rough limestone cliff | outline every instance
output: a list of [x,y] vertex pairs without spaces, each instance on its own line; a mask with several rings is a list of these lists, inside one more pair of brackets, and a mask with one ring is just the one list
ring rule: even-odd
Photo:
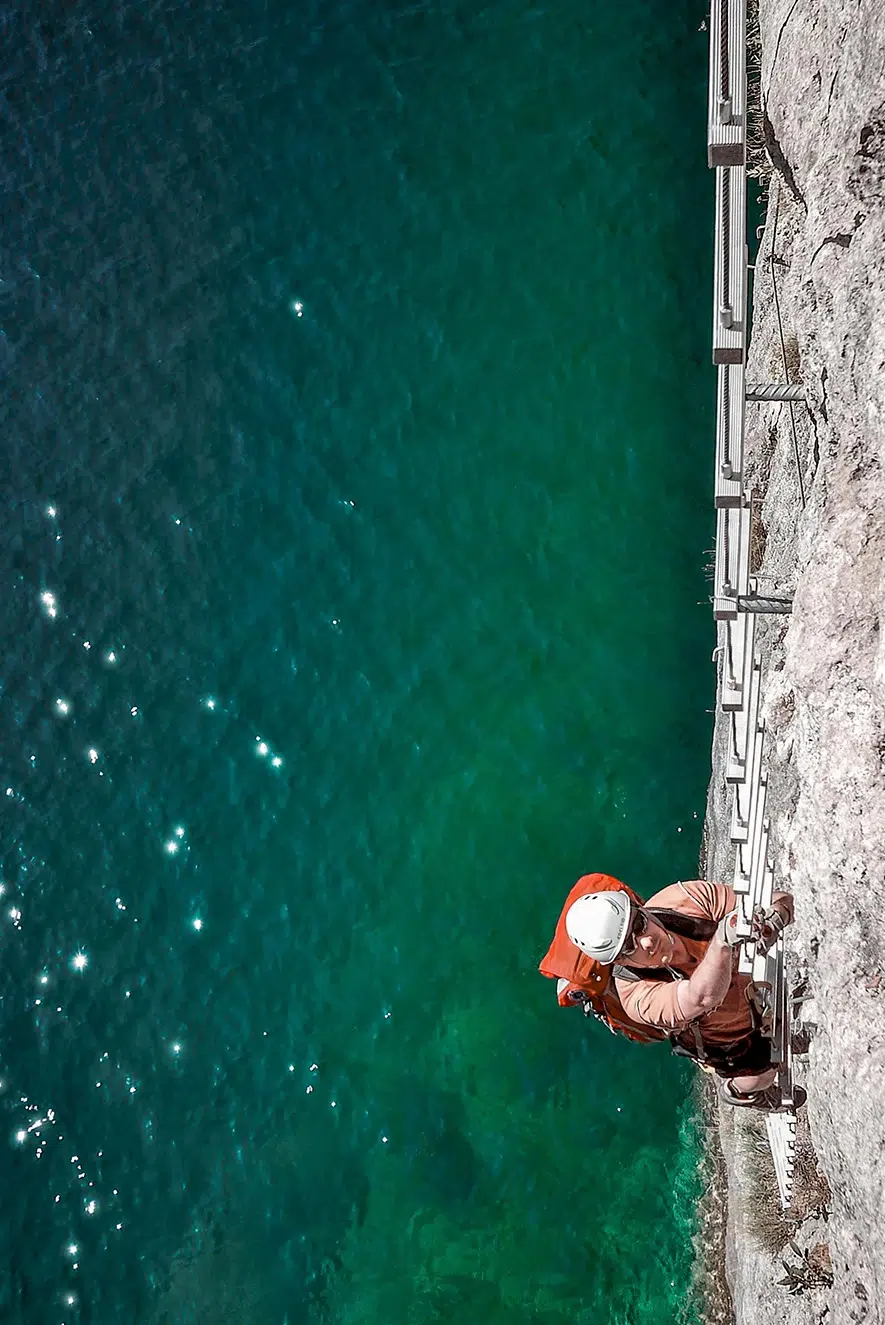
[[[793,985],[799,988],[796,1078],[807,1085],[793,1222],[784,1224],[766,1193],[773,1189],[759,1116],[731,1110],[718,1124],[727,1175],[726,1270],[737,1325],[885,1323],[885,647],[881,627],[885,551],[885,7],[880,0],[760,0],[762,137],[768,166],[766,221],[754,274],[753,327],[747,380],[802,381],[809,406],[747,404],[750,477],[761,498],[753,548],[761,590],[794,592],[793,613],[761,620],[765,717],[776,879],[796,893],[797,919],[787,938]],[[728,842],[728,808],[721,781],[723,728],[716,728],[706,839],[710,877],[730,878],[733,857]]]

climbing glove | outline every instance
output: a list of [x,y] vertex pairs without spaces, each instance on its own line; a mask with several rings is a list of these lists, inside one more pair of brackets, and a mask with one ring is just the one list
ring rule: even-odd
[[[775,944],[786,926],[787,922],[779,911],[773,907],[761,914],[759,921],[759,932],[756,942],[756,955],[766,955]],[[756,920],[754,916],[754,934],[756,929]]]
[[744,941],[744,936],[737,934],[737,925],[738,911],[736,908],[721,920],[718,929],[719,936],[729,947],[735,947]]

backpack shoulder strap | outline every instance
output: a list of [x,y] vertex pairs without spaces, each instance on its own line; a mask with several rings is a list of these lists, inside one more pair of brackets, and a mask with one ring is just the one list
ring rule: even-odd
[[709,941],[715,932],[719,922],[705,917],[693,917],[672,909],[649,907],[645,909],[667,930],[682,937],[702,941]]
[[[693,917],[674,910],[650,907],[646,909],[665,929],[682,937],[702,941],[709,941],[715,932],[719,922],[705,917]],[[612,969],[613,978],[631,982],[645,980],[660,981],[673,979],[673,972],[668,968],[645,968],[637,970],[616,963]]]
[[645,980],[658,981],[667,981],[673,979],[673,973],[667,968],[645,968],[638,970],[617,964],[612,967],[613,978],[633,983]]

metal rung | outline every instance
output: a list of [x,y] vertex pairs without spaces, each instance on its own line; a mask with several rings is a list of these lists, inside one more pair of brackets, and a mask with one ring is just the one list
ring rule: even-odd
[[761,831],[760,815],[764,808],[767,780],[767,774],[762,773],[761,740],[755,750],[750,776],[746,783],[735,786],[734,793],[730,837],[738,848],[735,859],[734,878],[734,891],[744,894],[751,891],[753,864],[759,849],[758,837]]
[[[748,889],[741,898],[738,910],[737,931],[742,937],[748,938],[752,931],[752,918],[757,907],[762,905],[761,899],[765,874],[768,864],[768,855],[770,836],[770,822],[764,817],[767,785],[764,776],[757,798],[756,817],[750,829],[749,840],[744,850],[749,852],[749,863],[747,871]],[[751,953],[755,945],[749,945]]]
[[747,91],[746,82],[746,0],[713,0],[710,13],[710,29],[708,108],[708,161],[711,166],[741,165],[745,159]]
[[759,714],[761,695],[761,661],[757,654],[753,660],[749,686],[749,696],[746,708],[733,711],[729,725],[729,749],[725,772],[725,780],[730,786],[746,782],[752,761],[753,749],[760,732]]
[[743,499],[744,432],[745,418],[745,366],[741,364],[719,365],[717,372],[716,449],[714,496],[716,506],[739,506]]
[[796,1136],[797,1128],[796,1115],[791,1113],[768,1114],[765,1119],[768,1138],[774,1164],[782,1210],[788,1210],[792,1201],[794,1182]]
[[719,703],[723,711],[731,712],[748,706],[754,655],[756,620],[754,615],[741,612],[735,618],[723,622],[722,670]]
[[730,838],[738,847],[735,865],[735,890],[742,893],[749,891],[750,872],[757,822],[758,807],[760,802],[760,791],[767,783],[767,774],[762,771],[763,734],[761,729],[754,742],[746,780],[734,786]]
[[747,324],[747,282],[748,260],[746,222],[746,168],[742,165],[717,168],[715,176],[713,343],[713,362],[717,364],[742,364],[745,359]]
[[[756,982],[761,984],[766,982],[767,958],[757,955],[755,943],[747,943],[742,950],[739,966],[739,970],[743,973],[750,974]],[[765,867],[761,885],[756,892],[756,904],[764,910],[770,909],[773,892],[774,871],[772,863],[768,855],[770,837],[766,843],[766,854]]]
[[715,618],[721,620],[736,617],[738,610],[738,597],[746,597],[750,586],[749,574],[751,517],[749,502],[745,500],[741,506],[720,507],[717,512],[717,529],[714,571],[713,609]]

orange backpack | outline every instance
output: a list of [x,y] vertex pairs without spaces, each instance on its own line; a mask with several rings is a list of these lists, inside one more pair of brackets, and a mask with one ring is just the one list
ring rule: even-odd
[[642,899],[629,887],[611,876],[597,873],[583,876],[572,888],[561,911],[553,940],[539,967],[544,976],[566,982],[558,991],[558,1001],[561,1006],[583,1006],[586,1013],[591,1012],[614,1033],[620,1033],[637,1042],[645,1043],[667,1040],[666,1032],[633,1021],[625,1012],[618,998],[610,966],[603,965],[589,957],[570,941],[566,929],[566,916],[573,902],[588,893],[610,891],[625,891],[635,905],[642,905]]

